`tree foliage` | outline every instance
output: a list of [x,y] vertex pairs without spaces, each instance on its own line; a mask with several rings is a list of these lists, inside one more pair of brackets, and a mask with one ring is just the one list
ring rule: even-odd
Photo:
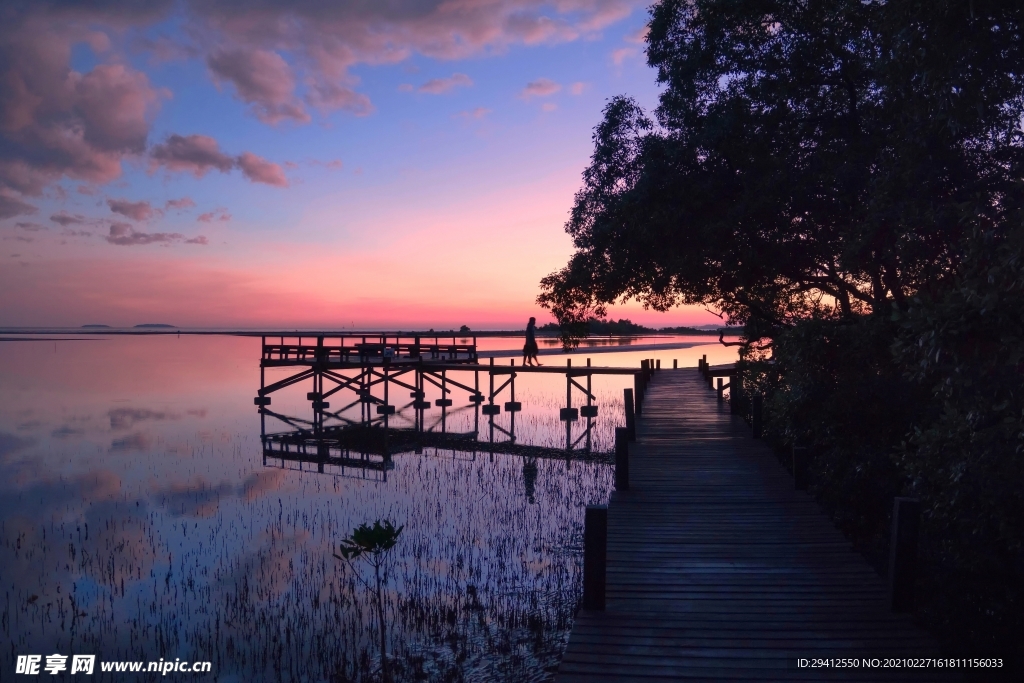
[[609,101],[594,135],[594,151],[566,226],[576,250],[565,268],[544,278],[539,302],[557,315],[567,344],[611,304],[631,298],[660,311],[681,304],[703,304],[744,329],[741,365],[745,385],[764,394],[767,437],[780,448],[799,443],[813,446],[812,489],[869,558],[884,567],[892,495],[919,495],[924,509],[922,560],[927,588],[921,611],[957,654],[1006,652],[1024,630],[1024,383],[1024,130],[1024,4],[1007,0],[663,0],[652,8],[647,56],[663,88],[658,108],[650,114],[625,95]]
[[659,311],[681,303],[709,305],[766,337],[809,316],[845,318],[904,306],[909,295],[935,290],[960,267],[962,238],[977,231],[1000,231],[1020,209],[1022,80],[1021,10],[1016,2],[889,2],[782,0],[666,0],[653,7],[647,55],[665,89],[653,120],[629,97],[613,98],[594,134],[594,152],[566,226],[577,249],[566,268],[543,279],[540,300],[564,323],[584,321],[619,299],[634,298]]

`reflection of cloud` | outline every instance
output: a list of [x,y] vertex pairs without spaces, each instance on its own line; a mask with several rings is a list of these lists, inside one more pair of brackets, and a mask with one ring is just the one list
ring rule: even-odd
[[285,477],[284,471],[275,469],[252,473],[243,483],[239,488],[239,495],[247,501],[253,500],[273,490],[276,490]]
[[[82,587],[81,578],[106,587],[108,594],[143,576],[148,576],[158,557],[164,556],[165,550],[150,528],[145,504],[140,501],[123,499],[121,480],[113,472],[102,470],[57,478],[36,479],[42,468],[37,461],[15,470],[0,483],[0,516],[5,522],[0,528],[0,565],[3,569],[3,580],[11,587],[11,599],[23,601],[33,594],[38,595],[40,604],[67,602],[67,595]],[[94,595],[80,590],[76,594],[78,607],[88,611]],[[70,534],[64,534],[65,521],[69,521]],[[42,558],[46,558],[46,571],[41,571]]]
[[153,498],[157,503],[165,507],[173,514],[181,516],[208,517],[217,511],[221,497],[230,496],[235,493],[235,487],[226,482],[210,487],[202,478],[186,483],[175,483],[163,488],[154,491]]
[[153,499],[172,513],[179,516],[208,517],[216,513],[222,498],[236,497],[248,501],[252,501],[278,488],[285,478],[285,473],[280,470],[267,470],[251,474],[238,486],[225,481],[212,486],[201,477],[188,482],[171,484],[153,491]]
[[110,452],[121,452],[142,451],[146,450],[151,446],[152,440],[147,434],[141,432],[137,432],[121,438],[112,440],[110,448]]
[[0,432],[0,460],[30,445],[31,440],[22,438],[12,434]]
[[85,431],[65,425],[56,429],[51,432],[52,437],[60,439],[68,438],[81,435]]
[[139,422],[146,421],[159,421],[169,419],[178,419],[178,415],[171,413],[138,408],[116,408],[108,411],[108,416],[110,420],[110,427],[114,430],[124,430],[130,428]]

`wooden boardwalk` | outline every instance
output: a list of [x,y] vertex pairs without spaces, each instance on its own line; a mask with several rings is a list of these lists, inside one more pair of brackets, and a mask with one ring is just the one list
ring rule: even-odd
[[750,428],[708,389],[695,369],[657,371],[648,388],[630,457],[630,491],[613,493],[608,512],[606,610],[579,612],[558,672],[558,682],[725,680],[749,681],[832,680],[947,680],[948,669],[798,668],[797,658],[834,658],[937,657],[936,644],[906,616],[888,610],[886,584],[851,546],[806,493],[795,491],[792,479],[765,445],[751,437]]

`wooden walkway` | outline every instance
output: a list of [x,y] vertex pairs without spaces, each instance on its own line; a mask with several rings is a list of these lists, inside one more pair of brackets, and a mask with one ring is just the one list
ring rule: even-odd
[[888,610],[886,584],[837,530],[806,493],[795,491],[793,481],[766,446],[751,437],[750,428],[708,389],[694,368],[656,372],[647,392],[630,457],[630,491],[613,493],[608,509],[607,610],[579,612],[557,675],[558,682],[732,680],[742,681],[841,680],[948,680],[948,669],[798,668],[797,658],[937,657],[936,644],[907,617]]

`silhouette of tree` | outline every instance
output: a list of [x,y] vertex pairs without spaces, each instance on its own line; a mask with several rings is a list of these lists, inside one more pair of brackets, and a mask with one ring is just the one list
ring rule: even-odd
[[594,135],[594,152],[566,227],[577,249],[566,268],[543,279],[540,300],[566,328],[604,315],[607,304],[630,297],[660,311],[682,303],[710,306],[736,324],[746,324],[751,337],[768,337],[804,318],[837,319],[907,307],[908,296],[940,287],[962,264],[964,239],[980,232],[1001,233],[1021,207],[1021,79],[1024,72],[1020,3],[892,0],[888,2],[776,0],[666,0],[653,7],[647,54],[664,89],[653,119],[628,97],[612,98]]

